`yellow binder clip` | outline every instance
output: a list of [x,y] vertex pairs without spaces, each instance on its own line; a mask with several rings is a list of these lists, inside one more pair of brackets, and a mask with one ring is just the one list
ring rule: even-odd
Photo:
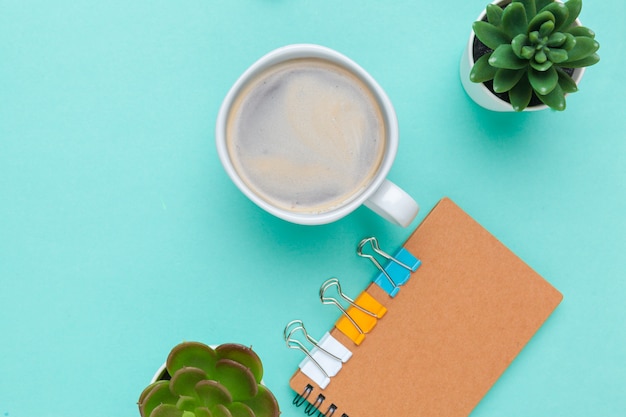
[[[369,294],[364,291],[354,300],[353,300],[342,292],[338,278],[331,278],[323,283],[320,289],[320,298],[323,304],[334,304],[339,308],[343,315],[338,320],[335,325],[339,330],[352,340],[355,344],[360,345],[365,338],[365,334],[371,331],[377,323],[377,320],[383,317],[387,309]],[[337,294],[350,305],[347,310],[342,305],[337,298],[326,295],[326,293],[331,287],[336,287]]]

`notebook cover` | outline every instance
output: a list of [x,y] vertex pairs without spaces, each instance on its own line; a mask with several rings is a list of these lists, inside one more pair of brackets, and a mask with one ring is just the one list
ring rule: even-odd
[[308,383],[314,387],[307,400],[314,403],[321,393],[325,399],[318,406],[323,415],[332,402],[338,409],[331,415],[339,417],[344,413],[351,417],[407,416],[446,417],[468,416],[477,404],[561,301],[563,296],[539,275],[449,199],[445,198],[438,203],[404,244],[406,249],[421,260],[422,264],[393,300],[374,283],[365,289],[389,310],[359,347],[335,328],[330,333],[354,353],[324,391],[298,370],[290,380],[291,389],[301,394]]

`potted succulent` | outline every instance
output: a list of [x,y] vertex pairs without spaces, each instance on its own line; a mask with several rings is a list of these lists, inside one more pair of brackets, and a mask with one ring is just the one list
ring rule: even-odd
[[280,413],[278,404],[273,394],[262,384],[263,368],[260,358],[251,348],[238,344],[223,344],[214,348],[198,342],[183,342],[172,349],[165,364],[159,371],[152,382],[141,393],[138,404],[141,417],[278,417]]
[[473,29],[461,63],[461,77],[464,88],[470,97],[481,106],[493,111],[511,111],[534,110],[549,108],[560,111],[566,108],[565,96],[576,91],[580,80],[586,67],[596,64],[599,60],[598,51],[599,45],[592,30],[581,25],[578,17],[582,8],[582,0],[569,0],[564,3],[558,0],[498,0],[489,4],[473,25]]

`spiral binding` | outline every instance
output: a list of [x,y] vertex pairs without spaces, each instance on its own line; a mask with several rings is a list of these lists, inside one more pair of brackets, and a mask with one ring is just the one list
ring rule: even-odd
[[[332,417],[337,409],[336,405],[331,403],[326,412],[322,413],[320,408],[325,400],[325,396],[323,394],[319,394],[315,401],[312,402],[308,402],[303,412],[309,416],[313,416],[317,411],[317,417]],[[314,386],[307,384],[302,393],[297,393],[292,403],[298,407],[299,407],[309,400],[308,398],[312,392]],[[341,417],[350,417],[346,414],[342,413]]]

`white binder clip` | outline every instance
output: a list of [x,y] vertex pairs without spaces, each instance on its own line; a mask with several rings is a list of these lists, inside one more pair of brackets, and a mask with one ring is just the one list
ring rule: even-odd
[[[330,382],[330,379],[338,373],[344,363],[352,357],[352,352],[350,351],[327,332],[324,335],[318,342],[308,334],[301,320],[294,320],[285,327],[284,336],[288,348],[301,350],[306,356],[299,365],[302,372],[318,385],[321,389],[325,389]],[[313,345],[312,349],[308,350],[301,341],[295,338],[295,333],[301,330],[306,341]]]

